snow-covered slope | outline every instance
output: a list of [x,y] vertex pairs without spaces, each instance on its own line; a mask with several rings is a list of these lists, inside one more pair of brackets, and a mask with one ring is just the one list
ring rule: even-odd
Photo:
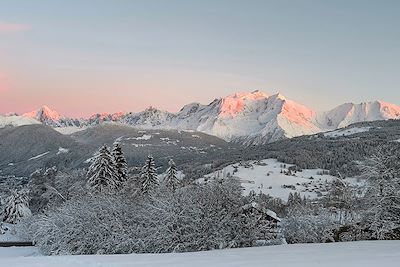
[[32,118],[15,115],[5,116],[1,116],[0,114],[0,128],[7,126],[18,126],[35,124],[39,124],[41,123],[37,120]]
[[111,255],[65,256],[39,256],[37,251],[34,247],[28,248],[0,248],[0,258],[1,266],[23,267],[32,266],[43,267],[56,266],[60,267],[69,266],[81,267],[104,266],[111,267],[134,266],[159,267],[182,267],[186,266],[199,267],[263,267],[267,266],[282,267],[322,267],[371,267],[379,266],[392,267],[398,266],[400,261],[400,241],[360,241],[351,242],[316,244],[301,244],[231,249],[186,253]]
[[[285,202],[288,198],[289,194],[297,192],[302,196],[313,199],[320,197],[326,193],[329,188],[328,182],[336,178],[327,174],[328,172],[321,169],[304,169],[300,171],[294,171],[293,165],[283,163],[279,162],[275,159],[266,159],[259,161],[251,161],[234,164],[228,166],[219,171],[209,174],[197,181],[201,183],[209,179],[220,179],[224,177],[235,177],[239,179],[244,190],[243,194],[248,195],[252,190],[256,193],[262,193],[267,194],[273,197],[280,198]],[[357,179],[349,178],[345,179],[350,183],[355,184]]]
[[34,119],[53,127],[62,133],[71,133],[87,127],[93,126],[107,122],[115,122],[143,129],[163,129],[194,130],[217,136],[228,141],[238,142],[246,145],[267,143],[281,139],[338,129],[353,123],[368,121],[394,119],[400,119],[400,106],[380,101],[369,102],[360,104],[348,103],[339,106],[329,111],[318,113],[311,109],[287,98],[280,94],[268,95],[260,91],[253,91],[233,94],[223,98],[216,99],[206,106],[199,103],[192,103],[185,106],[177,113],[172,113],[152,108],[136,113],[126,113],[120,112],[112,114],[105,113],[92,115],[89,119],[74,119],[65,117],[45,106],[37,110],[25,114],[21,117]]
[[315,133],[320,130],[313,123],[315,112],[286,98],[280,94],[269,96],[259,91],[255,91],[250,93],[237,93],[224,98],[215,100],[207,106],[196,104],[192,104],[183,108],[174,119],[175,124],[180,128],[188,128],[214,135],[229,141],[239,141],[246,143],[274,141],[282,138]]
[[370,127],[352,127],[348,128],[343,128],[332,131],[327,132],[323,134],[325,137],[329,137],[333,138],[338,137],[349,136],[360,133],[367,132],[372,128]]
[[[130,113],[117,117],[110,115],[102,117],[101,121],[117,121],[130,125],[141,128],[175,129],[182,130],[194,130],[217,136],[229,141],[239,141],[246,144],[257,143],[264,143],[277,140],[286,137],[292,137],[300,135],[317,133],[321,130],[314,123],[315,112],[308,108],[286,98],[279,94],[269,96],[259,91],[254,91],[250,93],[237,93],[220,99],[216,99],[208,105],[204,105],[197,103],[192,103],[185,106],[177,113],[175,114],[151,108],[139,113]],[[91,119],[91,123],[100,121]]]
[[354,123],[362,122],[367,121],[371,121],[393,119],[400,119],[400,106],[399,106],[381,101],[375,101],[371,102],[366,102],[358,104],[351,103],[347,103],[339,106],[327,112],[325,112],[319,115],[320,129],[335,129],[344,127]]
[[192,103],[185,106],[175,114],[151,108],[139,113],[130,113],[123,115],[109,115],[108,121],[117,121],[140,128],[189,129],[203,132],[220,137],[228,141],[234,141],[246,144],[260,144],[275,141],[286,137],[289,138],[302,135],[307,135],[339,128],[358,122],[378,120],[395,119],[400,119],[400,106],[379,101],[357,104],[344,104],[328,112],[318,113],[311,109],[286,98],[279,93],[271,96],[259,91],[232,94],[224,98],[216,99],[208,105],[203,105],[199,103]]
[[21,236],[18,232],[15,225],[3,222],[1,226],[0,224],[0,242],[23,242],[30,241],[25,237]]
[[61,116],[56,111],[52,110],[48,107],[46,106],[44,106],[39,109],[34,111],[23,114],[22,116],[27,117],[33,118],[38,120],[44,123],[48,123],[60,120],[61,118]]
[[46,125],[48,125],[52,127],[75,127],[79,128],[81,126],[82,122],[81,120],[77,119],[68,118],[60,115],[58,112],[53,110],[46,106],[44,106],[36,110],[23,114],[22,117],[31,118],[36,120]]

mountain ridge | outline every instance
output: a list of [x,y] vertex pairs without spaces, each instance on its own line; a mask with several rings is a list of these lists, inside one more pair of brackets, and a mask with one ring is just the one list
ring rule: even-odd
[[[66,128],[80,129],[104,123],[118,123],[144,129],[160,129],[193,130],[217,136],[227,141],[239,142],[246,145],[266,143],[302,135],[308,135],[344,127],[357,122],[393,119],[400,119],[400,106],[382,101],[374,101],[358,103],[345,103],[327,111],[319,112],[287,98],[279,93],[270,95],[257,90],[250,92],[241,92],[232,94],[223,98],[217,98],[207,105],[195,102],[186,105],[176,113],[161,110],[151,107],[143,111],[135,113],[131,112],[103,113],[94,114],[87,119],[76,119],[63,116],[46,106],[34,111],[16,117],[34,119],[43,124],[48,125],[62,132]],[[0,127],[2,120],[7,121],[8,116],[0,116]],[[17,125],[24,124],[20,120]]]

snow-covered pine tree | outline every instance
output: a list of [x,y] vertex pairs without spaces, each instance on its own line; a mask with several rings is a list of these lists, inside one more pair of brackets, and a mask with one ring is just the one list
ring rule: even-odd
[[29,208],[29,200],[28,193],[26,190],[16,191],[14,190],[8,198],[6,199],[4,208],[3,213],[3,221],[7,223],[15,224],[19,222],[22,218],[25,218],[31,216],[31,211]]
[[122,149],[121,145],[119,143],[115,143],[113,149],[112,153],[118,174],[118,176],[121,182],[125,182],[127,178],[127,162],[123,152]]
[[180,183],[179,179],[177,177],[177,168],[175,163],[171,158],[169,161],[169,166],[166,172],[167,173],[164,179],[166,186],[174,191],[179,187]]
[[111,191],[119,187],[120,181],[113,157],[108,147],[105,145],[100,148],[98,155],[97,155],[89,168],[87,175],[87,186],[91,189],[98,192]]
[[154,158],[150,155],[149,155],[144,166],[143,165],[141,176],[141,191],[145,194],[149,194],[152,189],[156,186],[158,185],[157,175],[155,165]]
[[351,219],[353,214],[352,210],[353,202],[353,194],[348,182],[347,182],[341,177],[335,177],[333,181],[330,182],[330,189],[325,197],[326,206],[335,208],[339,220],[342,224],[346,220]]
[[30,179],[28,185],[30,203],[29,204],[31,211],[35,214],[43,212],[46,209],[52,204],[51,202],[49,189],[54,188],[55,186],[55,177],[58,171],[54,165],[53,167],[45,169],[39,169],[34,172],[30,175]]
[[293,203],[294,197],[292,192],[290,192],[288,197],[287,204],[289,206],[291,206]]
[[367,160],[361,167],[364,177],[367,178],[367,189],[364,196],[364,206],[368,207],[364,214],[363,219],[365,225],[372,233],[372,238],[381,239],[398,239],[400,236],[400,154],[395,147],[391,150],[376,154]]
[[288,197],[287,205],[290,206],[301,206],[303,203],[300,193],[296,192],[294,194],[290,193]]

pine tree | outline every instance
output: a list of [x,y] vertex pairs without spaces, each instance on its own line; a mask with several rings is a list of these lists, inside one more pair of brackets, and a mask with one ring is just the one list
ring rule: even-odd
[[250,203],[252,202],[255,202],[257,197],[257,195],[255,191],[253,190],[252,190],[249,192],[248,199]]
[[166,172],[167,172],[167,176],[166,174],[164,181],[166,182],[167,187],[171,188],[174,191],[179,187],[180,183],[179,179],[177,177],[177,168],[175,163],[171,158],[169,161],[169,166]]
[[300,193],[296,192],[294,194],[290,192],[289,196],[288,197],[287,206],[301,206],[303,202],[301,197]]
[[53,188],[55,185],[55,178],[58,171],[54,165],[52,168],[43,169],[39,169],[34,172],[30,175],[30,179],[28,184],[30,204],[30,208],[33,213],[41,213],[46,209],[52,204],[49,198],[49,188]]
[[364,223],[372,233],[372,237],[378,239],[396,239],[400,238],[399,228],[400,230],[400,155],[395,146],[392,151],[378,153],[367,160],[364,164],[360,166],[363,172],[363,176],[367,179],[367,189],[364,198],[364,206],[367,207],[363,219]]
[[156,186],[158,185],[157,175],[156,171],[155,164],[153,157],[149,155],[144,166],[143,165],[141,176],[142,181],[141,184],[141,189],[144,194],[149,194],[152,189]]
[[288,197],[287,204],[289,206],[293,205],[294,196],[293,196],[292,192],[290,192]]
[[341,177],[335,177],[330,183],[330,189],[325,197],[325,201],[327,206],[335,209],[338,216],[338,220],[341,222],[351,219],[353,215],[352,208],[353,204],[353,194],[351,189],[347,181],[346,181]]
[[127,178],[127,162],[123,152],[122,149],[121,145],[118,143],[117,142],[114,146],[112,153],[118,174],[119,180],[120,178],[120,182],[125,182]]
[[100,148],[100,149],[98,154],[93,162],[89,168],[87,175],[87,184],[90,189],[100,192],[113,190],[120,186],[120,182],[117,169],[116,169],[114,160],[108,147],[105,145]]
[[22,218],[31,216],[31,212],[29,208],[29,199],[27,191],[23,190],[22,190],[18,192],[16,191],[12,191],[11,195],[6,199],[6,201],[3,213],[3,221],[9,223],[15,224],[19,222]]

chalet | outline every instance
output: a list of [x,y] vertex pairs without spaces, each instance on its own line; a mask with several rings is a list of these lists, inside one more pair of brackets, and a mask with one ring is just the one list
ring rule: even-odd
[[244,218],[252,219],[256,221],[256,227],[260,229],[260,236],[257,238],[260,240],[271,240],[279,238],[280,229],[279,228],[279,224],[281,220],[275,212],[262,206],[255,202],[250,203],[245,205],[241,207],[240,212]]

